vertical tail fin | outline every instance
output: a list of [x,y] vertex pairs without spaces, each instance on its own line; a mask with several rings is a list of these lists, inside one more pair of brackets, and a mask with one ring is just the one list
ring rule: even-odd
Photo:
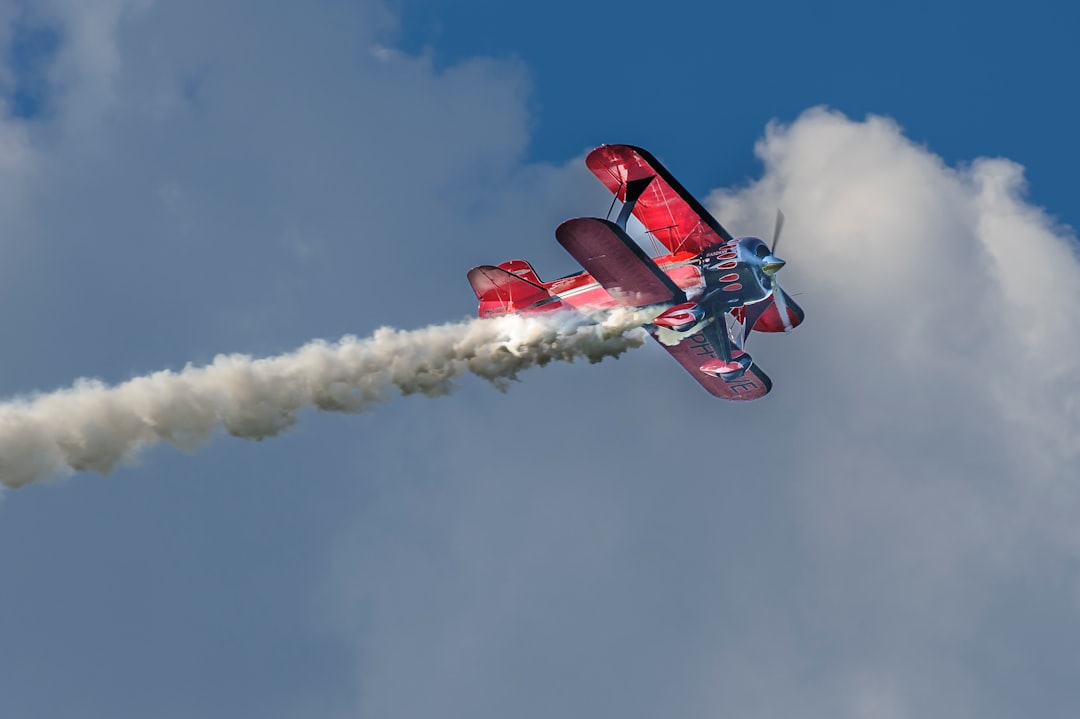
[[529,262],[518,259],[501,262],[497,267],[510,273],[526,281],[538,286],[547,287],[547,285],[541,281]]

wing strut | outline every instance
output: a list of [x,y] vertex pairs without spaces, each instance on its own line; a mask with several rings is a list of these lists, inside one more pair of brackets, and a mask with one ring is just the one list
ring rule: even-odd
[[628,220],[637,202],[646,189],[655,178],[654,175],[633,180],[629,180],[626,184],[626,188],[624,204],[616,221],[616,225],[625,231]]

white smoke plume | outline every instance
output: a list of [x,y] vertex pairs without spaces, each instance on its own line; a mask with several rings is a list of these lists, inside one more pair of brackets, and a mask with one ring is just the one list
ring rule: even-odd
[[477,319],[407,331],[383,327],[367,338],[345,337],[336,342],[314,341],[289,354],[259,359],[240,354],[218,355],[209,366],[188,366],[177,372],[165,370],[110,386],[93,379],[79,379],[70,388],[0,403],[0,484],[13,488],[75,471],[107,473],[145,447],[163,441],[190,451],[220,427],[236,437],[261,439],[279,434],[294,424],[305,406],[327,411],[358,413],[397,394],[437,397],[454,391],[453,380],[471,372],[503,390],[523,369],[582,358],[594,363],[641,345],[645,336],[639,325],[649,319],[639,312],[616,310],[595,323],[571,313]]

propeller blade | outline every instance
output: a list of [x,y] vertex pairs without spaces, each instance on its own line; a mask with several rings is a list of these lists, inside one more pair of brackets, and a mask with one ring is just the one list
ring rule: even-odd
[[775,255],[777,246],[785,220],[784,214],[778,208],[774,226],[774,231],[771,246],[771,253]]
[[789,332],[793,329],[791,324],[785,297],[774,275],[771,280],[774,301],[784,327],[784,332]]
[[[789,332],[793,329],[791,324],[785,297],[783,292],[779,285],[773,272],[770,277],[772,288],[774,302],[777,308],[779,315],[784,327],[784,332]],[[771,247],[771,254],[775,257],[776,250],[781,234],[784,225],[785,217],[782,211],[778,209],[774,225],[774,230]]]

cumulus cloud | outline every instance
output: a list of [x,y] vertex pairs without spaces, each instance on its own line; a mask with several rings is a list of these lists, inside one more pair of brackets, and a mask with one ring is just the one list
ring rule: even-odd
[[[743,187],[713,191],[706,200],[720,221],[736,234],[767,234],[777,206],[786,212],[783,282],[807,310],[807,323],[788,336],[752,336],[749,350],[776,382],[771,396],[750,406],[718,406],[683,386],[677,369],[662,356],[594,392],[576,392],[576,416],[559,415],[559,434],[585,437],[585,449],[546,447],[533,464],[514,461],[545,428],[541,419],[505,429],[481,412],[469,420],[484,441],[446,447],[444,464],[467,466],[473,453],[514,472],[439,497],[446,517],[424,541],[385,557],[367,551],[372,529],[407,521],[417,499],[408,488],[387,488],[382,505],[362,511],[355,534],[344,538],[337,583],[344,611],[364,609],[381,630],[355,635],[364,663],[363,711],[528,717],[561,714],[904,717],[941,713],[959,717],[1011,716],[1023,708],[1056,717],[1075,695],[1062,677],[1026,668],[1046,662],[1062,666],[1076,658],[1066,644],[1031,640],[1052,631],[1076,637],[1078,514],[1076,401],[1080,272],[1072,232],[1027,199],[1021,167],[1005,159],[982,159],[953,168],[886,117],[851,118],[814,108],[789,124],[772,124],[757,147],[763,175]],[[400,690],[408,675],[430,689],[422,695]],[[512,526],[501,518],[507,504],[521,509]],[[448,598],[436,607],[401,596]],[[648,448],[621,456],[611,446]],[[601,396],[616,409],[590,406]],[[1006,654],[1009,682],[999,681]],[[424,631],[409,629],[422,616]]]
[[[836,113],[813,109],[790,126],[772,125],[757,149],[766,169],[763,179],[739,191],[717,191],[708,199],[718,215],[736,224],[762,226],[771,206],[783,206],[794,219],[784,251],[793,257],[788,280],[804,291],[821,320],[814,329],[808,366],[831,379],[830,386],[854,409],[888,421],[916,416],[900,409],[917,409],[933,425],[947,418],[955,424],[946,430],[964,434],[974,426],[1022,440],[1010,460],[1042,476],[1065,477],[1079,447],[1071,439],[1080,423],[1075,397],[1080,389],[1080,371],[1074,361],[1079,327],[1080,273],[1072,232],[1026,200],[1022,168],[1006,159],[979,159],[969,165],[951,169],[929,150],[905,138],[896,123],[878,116],[856,123]],[[808,399],[823,400],[809,387],[797,392]],[[1051,451],[1055,462],[1038,461]]]
[[[807,589],[817,598],[872,625],[870,641],[827,611],[811,613],[810,623],[835,628],[837,641],[863,662],[859,670],[834,664],[826,673],[836,685],[834,699],[850,698],[839,713],[849,716],[919,716],[948,704],[954,717],[992,715],[987,696],[1011,702],[989,685],[990,661],[976,654],[1011,617],[1000,613],[997,592],[1029,575],[1033,554],[1048,550],[1052,561],[1072,561],[1080,539],[1074,519],[1080,508],[1078,451],[1080,374],[1080,269],[1073,232],[1028,200],[1021,166],[1004,158],[982,158],[954,168],[908,137],[893,120],[875,115],[858,122],[828,110],[814,108],[789,125],[772,124],[756,148],[764,167],[762,178],[740,189],[715,191],[707,200],[717,216],[737,227],[763,227],[777,205],[788,213],[786,284],[799,292],[810,316],[793,354],[770,342],[786,381],[777,410],[792,413],[781,434],[792,455],[792,479],[816,576]],[[1022,654],[1038,649],[1020,643],[1010,649]]]

